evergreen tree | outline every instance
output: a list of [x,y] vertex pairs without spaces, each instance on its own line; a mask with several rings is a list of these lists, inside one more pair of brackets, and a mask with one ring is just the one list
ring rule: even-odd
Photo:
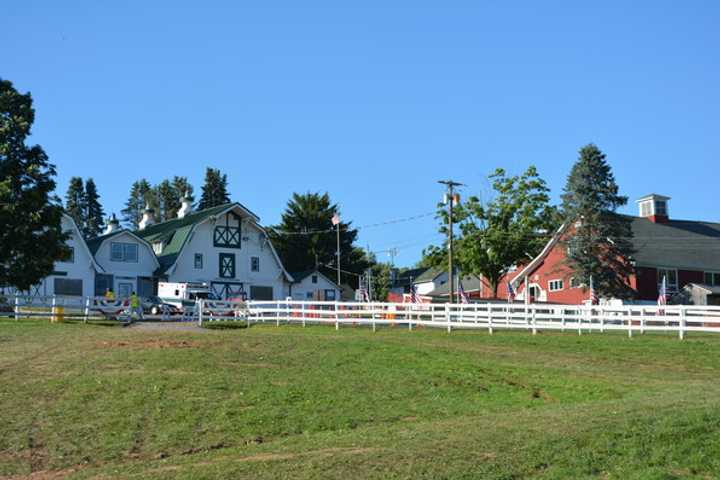
[[27,290],[53,271],[55,262],[69,257],[70,251],[66,244],[69,235],[63,232],[61,223],[63,210],[59,198],[53,194],[56,184],[53,177],[57,174],[55,169],[40,145],[27,146],[25,142],[30,134],[35,115],[30,94],[20,94],[9,81],[0,79],[0,226],[0,285],[9,285],[21,290]]
[[188,182],[187,177],[176,176],[171,180],[164,180],[154,188],[155,197],[157,202],[156,211],[158,221],[166,221],[177,217],[177,213],[181,206],[183,197],[188,193],[191,203],[193,200],[193,186]]
[[591,277],[596,293],[600,296],[623,298],[630,298],[634,293],[629,286],[629,278],[633,271],[631,257],[633,253],[632,239],[632,230],[629,218],[615,213],[617,208],[627,203],[627,197],[621,195],[610,166],[606,161],[606,157],[594,143],[580,148],[579,158],[569,174],[562,198],[564,220],[571,229],[565,240],[568,264],[578,273],[585,285],[589,285]]
[[220,170],[207,167],[206,171],[205,182],[202,188],[202,193],[198,208],[201,210],[228,203],[230,202],[230,197],[227,188],[227,175],[221,173]]
[[161,222],[175,218],[180,207],[181,198],[173,187],[169,180],[164,180],[155,187],[155,193],[158,203],[158,210],[156,210],[157,220]]
[[[332,217],[338,210],[338,205],[332,204],[328,194],[311,193],[301,194],[294,193],[281,217],[280,224],[270,229],[269,233],[272,241],[286,269],[292,273],[312,269],[317,265],[323,273],[332,279],[336,279],[336,272],[333,268],[336,264],[336,228],[332,223]],[[347,271],[357,273],[362,272],[371,265],[362,250],[354,245],[358,232],[352,228],[350,222],[340,222],[341,269]],[[343,283],[357,284],[357,277],[342,274]]]
[[154,191],[149,183],[146,179],[140,179],[132,184],[129,197],[124,208],[121,212],[124,223],[130,228],[137,229],[139,223],[142,218],[146,203],[157,210],[157,200]]
[[85,191],[82,179],[81,177],[72,177],[69,182],[69,184],[65,199],[65,210],[68,215],[72,217],[79,229],[82,231],[86,221]]
[[84,197],[85,209],[83,234],[86,239],[94,238],[101,235],[104,223],[104,212],[101,204],[99,200],[100,199],[95,182],[92,178],[88,178],[85,183],[85,193]]

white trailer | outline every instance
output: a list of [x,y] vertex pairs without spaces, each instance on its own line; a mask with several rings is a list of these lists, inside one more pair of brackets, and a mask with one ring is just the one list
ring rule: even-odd
[[158,282],[158,297],[165,302],[178,308],[193,306],[197,299],[217,299],[209,285],[202,283],[180,282],[182,283],[164,282]]

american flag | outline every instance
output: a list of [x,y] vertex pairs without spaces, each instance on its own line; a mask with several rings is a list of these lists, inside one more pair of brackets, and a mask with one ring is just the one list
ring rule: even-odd
[[659,306],[663,306],[667,305],[667,291],[666,278],[664,275],[662,281],[659,291],[659,295],[658,298],[657,303]]
[[334,214],[331,220],[333,226],[338,226],[336,225],[340,224],[340,218],[338,213],[334,213]]
[[593,278],[594,277],[590,276],[590,287],[589,285],[590,293],[590,301],[591,305],[595,305],[598,304],[598,298],[595,291]]
[[508,302],[511,303],[514,301],[516,294],[511,282],[508,281],[507,284],[508,297],[507,298]]
[[416,288],[415,284],[411,284],[410,287],[410,297],[411,303],[420,303],[419,297],[418,297]]
[[461,280],[458,280],[458,295],[461,303],[464,304],[468,304],[469,302],[468,298],[464,290]]

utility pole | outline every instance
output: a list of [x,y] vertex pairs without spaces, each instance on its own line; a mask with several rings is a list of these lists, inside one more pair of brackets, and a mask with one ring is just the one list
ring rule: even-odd
[[448,273],[449,295],[449,302],[454,303],[453,252],[453,207],[456,200],[454,190],[455,187],[464,186],[463,184],[450,180],[442,180],[437,182],[444,185],[447,187],[447,192],[444,199],[449,211],[448,227]]

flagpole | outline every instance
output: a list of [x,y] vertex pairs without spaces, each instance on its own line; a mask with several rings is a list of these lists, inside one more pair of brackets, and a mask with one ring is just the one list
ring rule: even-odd
[[338,221],[336,225],[337,239],[337,283],[339,287],[341,284],[341,267],[340,260],[341,256],[340,249],[340,222]]

